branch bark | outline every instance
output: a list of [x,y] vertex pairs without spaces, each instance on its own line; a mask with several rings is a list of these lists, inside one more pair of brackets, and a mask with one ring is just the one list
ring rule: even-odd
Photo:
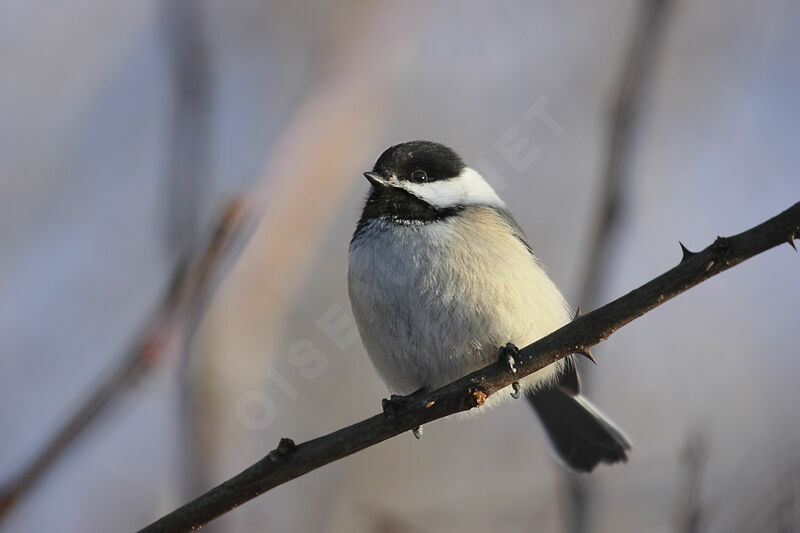
[[603,341],[618,329],[654,308],[707,279],[775,246],[788,242],[794,247],[794,240],[800,233],[800,201],[787,210],[761,224],[732,237],[719,237],[702,251],[694,253],[684,249],[683,257],[678,265],[629,293],[583,316],[521,350],[516,375],[500,365],[489,365],[435,391],[416,393],[407,397],[405,404],[391,419],[379,414],[325,436],[297,445],[289,439],[282,439],[278,447],[252,466],[143,529],[139,533],[171,533],[195,530],[223,514],[267,491],[313,470],[434,420],[482,405],[486,397],[499,391],[514,382],[568,355],[588,348]]

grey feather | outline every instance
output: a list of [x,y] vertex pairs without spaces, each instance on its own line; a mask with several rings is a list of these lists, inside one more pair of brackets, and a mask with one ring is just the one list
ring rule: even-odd
[[600,462],[609,464],[627,461],[627,453],[631,448],[631,444],[621,431],[599,411],[582,397],[570,395],[557,386],[538,391],[528,397],[545,430],[557,457],[568,467],[578,472],[591,472]]

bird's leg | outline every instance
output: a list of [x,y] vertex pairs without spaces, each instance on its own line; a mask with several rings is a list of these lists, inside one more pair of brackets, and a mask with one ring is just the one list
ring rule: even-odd
[[519,355],[519,349],[512,343],[508,343],[504,346],[499,347],[498,352],[498,363],[502,366],[508,366],[509,370],[515,374],[517,373],[515,357]]
[[405,396],[392,394],[389,399],[382,399],[382,407],[384,415],[387,419],[394,419],[397,415],[397,411],[403,408],[407,405],[407,400]]
[[[425,390],[425,386],[407,396],[392,394],[389,399],[382,399],[382,407],[384,415],[388,420],[394,424],[394,420],[398,417],[398,412],[406,408],[413,397]],[[423,429],[421,424],[420,426],[413,427],[412,432],[417,439],[422,439]]]
[[[505,346],[501,346],[498,351],[498,363],[502,366],[508,366],[509,370],[514,374],[517,373],[515,356],[516,358],[519,354],[519,349],[512,343],[507,343]],[[519,382],[515,382],[511,385],[514,391],[510,395],[515,399],[520,399],[520,390],[521,388]]]

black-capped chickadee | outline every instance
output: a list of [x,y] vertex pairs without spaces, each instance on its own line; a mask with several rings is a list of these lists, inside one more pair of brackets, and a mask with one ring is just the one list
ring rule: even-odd
[[[498,353],[513,357],[514,345],[525,346],[568,323],[573,315],[561,294],[543,270],[524,233],[490,185],[449,147],[426,141],[413,141],[389,147],[378,159],[372,171],[364,173],[372,186],[349,248],[348,286],[350,299],[360,336],[375,368],[392,393],[407,395],[422,388],[435,389],[498,360]],[[626,461],[630,443],[618,429],[580,394],[580,383],[573,355],[546,367],[519,382],[546,431],[555,454],[570,469],[589,472],[599,463]],[[501,391],[488,398],[485,407],[512,396]]]

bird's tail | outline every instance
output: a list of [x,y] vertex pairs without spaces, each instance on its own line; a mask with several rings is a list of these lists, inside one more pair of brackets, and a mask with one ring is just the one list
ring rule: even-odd
[[581,472],[591,472],[598,463],[614,463],[627,461],[627,453],[631,448],[631,444],[621,431],[604,415],[587,400],[577,393],[573,395],[559,387],[542,389],[527,397],[535,410],[546,432],[555,455],[570,469]]

